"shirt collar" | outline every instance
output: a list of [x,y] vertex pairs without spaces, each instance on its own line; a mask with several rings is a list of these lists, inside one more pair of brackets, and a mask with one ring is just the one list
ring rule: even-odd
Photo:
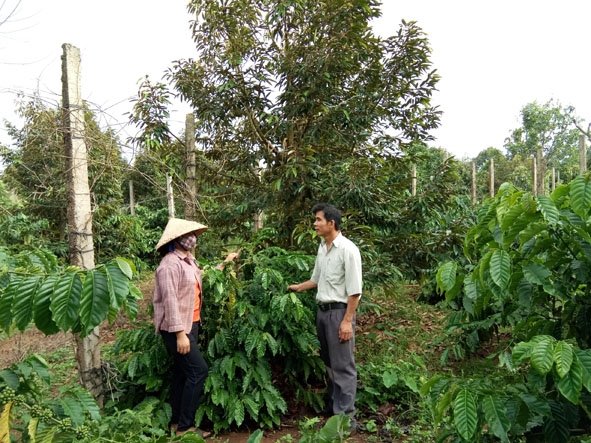
[[[332,245],[339,247],[339,245],[343,237],[341,232],[339,231],[338,235],[335,238],[332,242]],[[321,244],[325,247],[326,247],[326,241],[324,238],[321,240]]]
[[188,255],[185,256],[177,250],[175,249],[176,250],[172,251],[179,259],[188,262],[195,262],[195,258],[189,251]]

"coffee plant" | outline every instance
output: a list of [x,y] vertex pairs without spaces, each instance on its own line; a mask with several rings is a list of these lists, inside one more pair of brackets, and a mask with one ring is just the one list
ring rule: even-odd
[[591,275],[591,175],[587,173],[558,188],[549,196],[534,196],[505,183],[495,198],[488,200],[480,210],[477,224],[469,230],[463,247],[469,264],[460,267],[453,260],[441,266],[437,274],[438,289],[443,292],[449,305],[456,310],[449,317],[448,330],[458,333],[467,352],[474,352],[497,331],[511,331],[512,353],[502,352],[499,356],[500,364],[512,371],[510,380],[465,380],[460,383],[445,378],[435,377],[423,387],[423,393],[432,396],[436,423],[448,412],[453,424],[447,430],[465,441],[473,441],[486,424],[488,431],[504,442],[512,435],[520,435],[541,429],[547,441],[568,442],[570,429],[590,418],[591,361],[588,354],[591,336],[588,326],[591,313],[591,300],[588,282]]
[[449,305],[455,309],[449,320],[449,328],[462,330],[464,344],[469,351],[475,351],[481,342],[489,339],[498,328],[511,327],[516,339],[528,339],[539,334],[549,334],[558,339],[573,338],[581,348],[587,348],[591,342],[591,332],[587,326],[591,313],[591,293],[588,284],[591,274],[591,175],[587,174],[578,177],[567,185],[560,186],[549,196],[542,195],[535,197],[508,184],[503,185],[495,198],[487,201],[480,210],[477,224],[469,230],[465,240],[464,251],[469,263],[461,267],[451,260],[439,268],[437,275],[438,289],[443,292]]
[[[270,247],[248,256],[246,266],[252,278],[238,285],[231,273],[209,268],[208,277],[204,282],[204,292],[210,299],[205,305],[206,319],[204,326],[204,337],[208,341],[207,356],[210,362],[210,374],[205,384],[206,402],[198,411],[198,420],[205,418],[214,423],[214,429],[226,429],[233,425],[240,426],[247,419],[253,420],[266,428],[279,424],[281,415],[288,410],[284,395],[294,396],[298,400],[318,408],[322,408],[322,398],[310,388],[323,377],[323,365],[317,353],[318,343],[316,336],[313,310],[314,298],[311,294],[298,295],[286,292],[286,287],[292,282],[309,278],[314,257],[288,252],[280,248]],[[279,392],[279,385],[289,392]]]
[[429,399],[435,424],[444,426],[442,436],[454,436],[460,441],[484,441],[485,435],[493,436],[502,441],[514,441],[521,436],[532,437],[537,434],[543,436],[545,440],[558,443],[570,441],[571,430],[591,421],[591,350],[576,349],[572,344],[549,336],[540,335],[527,342],[520,342],[513,349],[511,354],[507,354],[500,359],[502,366],[509,371],[502,376],[490,377],[475,376],[463,379],[456,379],[437,374],[422,386],[421,393]]
[[42,441],[46,442],[71,441],[84,438],[90,435],[92,422],[100,419],[99,409],[93,397],[82,388],[72,389],[60,393],[56,398],[48,399],[43,394],[43,387],[47,388],[52,383],[47,363],[42,357],[33,354],[28,356],[25,360],[0,371],[0,441],[9,441],[10,431],[14,430],[28,438],[21,441]]
[[[199,340],[202,351],[211,369],[205,385],[205,396],[196,416],[199,425],[203,420],[212,422],[216,433],[251,421],[267,429],[279,425],[281,416],[288,410],[285,398],[293,398],[320,411],[323,407],[323,399],[317,388],[324,379],[324,366],[317,352],[319,345],[316,335],[314,316],[315,297],[311,294],[298,294],[285,292],[288,284],[310,278],[314,257],[286,251],[275,246],[260,250],[255,247],[253,251],[243,250],[242,266],[238,271],[243,278],[240,282],[235,270],[228,266],[222,271],[213,263],[202,260],[204,301],[202,315],[202,329]],[[121,331],[110,353],[112,370],[116,375],[113,380],[112,405],[129,407],[152,396],[164,402],[167,397],[169,360],[160,337],[155,335],[153,325],[147,324],[130,331]]]
[[134,266],[124,258],[116,258],[108,263],[89,270],[84,270],[71,266],[63,266],[52,252],[40,248],[12,255],[4,248],[0,247],[0,329],[8,334],[16,330],[25,331],[32,323],[47,336],[62,331],[70,331],[85,336],[105,320],[114,321],[122,308],[132,320],[137,314],[137,300],[141,298],[141,293],[131,281],[134,273]]

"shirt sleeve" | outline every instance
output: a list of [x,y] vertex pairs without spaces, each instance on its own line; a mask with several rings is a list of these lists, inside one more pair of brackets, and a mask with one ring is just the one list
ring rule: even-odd
[[321,248],[321,246],[319,246],[317,256],[314,267],[312,275],[310,279],[310,280],[316,284],[320,283],[319,282],[320,276],[319,262],[318,258]]
[[345,283],[347,296],[353,296],[351,295],[361,294],[362,290],[362,266],[360,253],[357,247],[353,249],[347,249],[344,255],[345,277]]

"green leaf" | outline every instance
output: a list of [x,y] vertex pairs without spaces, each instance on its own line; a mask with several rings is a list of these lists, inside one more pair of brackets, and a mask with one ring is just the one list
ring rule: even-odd
[[104,272],[107,280],[109,297],[109,309],[108,316],[110,322],[114,321],[119,313],[121,307],[127,298],[129,291],[129,280],[123,272],[118,267],[113,264],[108,264],[100,270]]
[[559,221],[559,212],[555,205],[554,201],[548,196],[544,195],[537,195],[538,205],[543,216],[546,221],[550,224],[557,224]]
[[134,378],[138,368],[140,360],[140,357],[137,355],[133,355],[128,358],[126,366],[127,368],[127,373],[130,379]]
[[437,284],[441,291],[446,291],[451,290],[455,286],[456,280],[456,275],[457,265],[454,261],[450,261],[441,266],[438,271],[436,276],[437,280]]
[[435,407],[434,416],[434,424],[437,426],[441,421],[452,403],[454,391],[450,389],[441,396],[437,402]]
[[414,375],[409,374],[405,374],[401,377],[404,382],[406,387],[410,389],[411,391],[415,393],[419,393],[419,388],[417,384],[417,380]]
[[301,301],[295,293],[291,292],[289,294],[289,298],[294,306],[295,309],[290,309],[289,313],[290,312],[293,313],[294,318],[299,322],[302,318],[304,314],[304,307]]
[[138,312],[139,309],[137,301],[142,298],[142,295],[138,288],[131,284],[129,293],[125,304],[124,309],[126,313],[131,320],[136,320]]
[[[28,433],[31,438],[33,443],[36,441],[35,439],[37,427],[38,427],[39,420],[38,416],[30,419],[28,426],[27,424],[27,429]],[[8,427],[7,431],[3,431],[4,424],[3,423],[4,417],[0,418],[0,442],[4,442],[5,438],[8,434]],[[6,414],[6,419],[7,419],[9,414]]]
[[461,389],[456,396],[453,403],[454,423],[461,437],[467,440],[471,440],[476,431],[477,421],[477,409],[475,397],[466,389]]
[[586,174],[584,175],[580,175],[573,180],[570,184],[570,201],[571,207],[575,213],[581,217],[581,219],[586,220],[589,211],[591,207],[591,174]]
[[423,396],[427,396],[435,386],[437,384],[445,378],[443,376],[438,374],[432,377],[421,386],[420,393]]
[[[511,227],[515,225],[517,220],[523,216],[524,212],[522,205],[518,203],[509,209],[509,211],[504,215],[500,225],[503,232],[507,232]],[[509,243],[512,243],[512,238],[511,240]]]
[[41,429],[37,429],[37,432],[34,437],[34,441],[37,443],[50,443],[54,441],[54,437],[57,431],[57,426],[48,426]]
[[263,338],[270,350],[272,354],[272,355],[276,355],[279,350],[279,344],[277,340],[270,334],[266,332],[263,333]]
[[257,349],[258,345],[261,340],[261,331],[254,329],[249,329],[246,336],[244,340],[244,348],[248,356],[251,357],[254,350]]
[[68,331],[73,327],[78,319],[79,312],[80,298],[82,287],[82,283],[79,275],[75,272],[70,272],[61,276],[55,284],[54,291],[51,297],[51,304],[50,308],[52,312],[52,317],[54,321],[62,331]]
[[66,416],[70,417],[74,426],[79,426],[84,423],[85,419],[85,412],[81,404],[76,397],[67,396],[59,400],[59,402],[64,411]]
[[533,344],[531,359],[532,366],[542,375],[546,375],[552,368],[554,360],[554,347],[555,339],[549,336],[539,336],[537,342]]
[[270,278],[269,273],[265,271],[260,274],[261,284],[264,289],[267,290],[269,289],[270,282]]
[[12,275],[8,286],[0,294],[0,327],[8,333],[13,323],[12,309],[13,303],[18,294],[18,288],[21,282],[24,278],[22,276]]
[[503,247],[507,249],[516,241],[523,230],[530,225],[530,222],[535,218],[530,214],[523,211],[523,207],[520,205],[515,205],[504,218],[502,223],[503,243]]
[[533,262],[523,267],[524,278],[529,282],[533,284],[540,285],[545,285],[550,283],[549,278],[552,274],[552,272],[541,264]]
[[588,391],[591,391],[591,349],[587,349],[583,350],[576,349],[575,351],[576,358],[578,358],[582,368],[583,384]]
[[487,394],[482,401],[482,406],[485,416],[490,428],[495,436],[496,436],[504,442],[508,441],[507,433],[511,426],[511,424],[506,414],[506,409],[502,399]]
[[233,398],[229,404],[229,410],[228,412],[231,417],[231,419],[235,422],[238,427],[244,422],[245,416],[245,411],[244,404],[237,398]]
[[248,413],[255,421],[258,420],[259,412],[260,405],[257,402],[253,397],[253,396],[247,394],[243,398],[243,404],[244,402],[245,409]]
[[264,436],[263,430],[259,429],[250,435],[246,443],[261,443]]
[[574,359],[569,371],[558,381],[557,386],[560,393],[572,403],[576,405],[578,404],[583,384],[583,369],[578,359]]
[[48,370],[49,366],[47,362],[44,358],[37,354],[29,354],[26,359],[26,362],[30,365],[32,369],[39,377],[42,380],[48,385],[50,384],[51,380],[51,376]]
[[135,271],[135,267],[132,262],[127,259],[121,257],[117,257],[114,261],[118,267],[121,272],[127,277],[127,279],[131,280]]
[[557,341],[554,351],[554,360],[557,373],[562,378],[568,373],[570,369],[573,362],[573,355],[574,355],[572,347],[567,343],[563,341]]
[[320,430],[317,435],[318,441],[323,442],[329,442],[342,441],[343,432],[350,427],[350,418],[344,414],[334,415],[328,419],[326,423]]
[[568,443],[570,439],[570,429],[563,405],[556,401],[552,401],[550,404],[551,408],[551,414],[545,418],[544,429],[545,441],[555,443]]
[[504,289],[508,286],[511,276],[511,260],[508,253],[505,251],[500,249],[496,249],[493,253],[491,257],[490,264],[490,271],[491,277],[494,282],[498,286],[502,289]]
[[5,382],[7,386],[15,390],[19,389],[20,381],[20,375],[11,369],[5,369],[0,371],[0,378]]
[[531,413],[536,415],[540,415],[547,418],[551,413],[550,404],[549,406],[548,400],[542,397],[537,397],[529,393],[520,393],[519,396],[527,406]]
[[398,382],[398,375],[396,371],[387,371],[382,374],[382,381],[385,387],[389,388],[397,384]]
[[96,270],[88,270],[86,276],[82,290],[80,306],[80,319],[83,326],[82,335],[86,336],[97,326],[105,320],[109,311],[109,287],[107,278],[105,274]]
[[18,288],[18,297],[15,297],[13,308],[13,319],[17,328],[21,331],[24,331],[30,323],[33,317],[33,303],[36,292],[41,279],[39,275],[27,276],[22,280]]
[[51,302],[51,294],[53,293],[55,284],[60,276],[57,275],[50,275],[43,282],[36,293],[33,305],[33,319],[36,327],[46,335],[50,335],[59,332],[59,328],[52,318],[52,314],[50,310]]

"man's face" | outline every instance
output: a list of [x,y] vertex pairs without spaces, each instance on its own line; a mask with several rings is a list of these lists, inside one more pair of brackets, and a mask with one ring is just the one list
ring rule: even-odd
[[330,233],[334,230],[334,221],[328,222],[325,218],[324,211],[318,211],[315,215],[314,228],[316,232],[319,236],[324,237]]

